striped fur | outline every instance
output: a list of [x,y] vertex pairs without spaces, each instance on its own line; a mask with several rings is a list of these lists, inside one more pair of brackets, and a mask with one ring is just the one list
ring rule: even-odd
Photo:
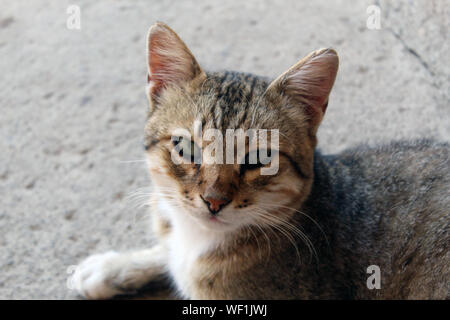
[[[450,206],[449,145],[428,141],[403,142],[375,148],[359,147],[338,155],[326,156],[315,150],[317,129],[324,115],[337,71],[338,59],[335,50],[324,49],[313,52],[274,81],[250,74],[229,71],[209,73],[203,71],[187,47],[170,28],[159,22],[149,33],[149,115],[145,130],[145,146],[154,192],[150,200],[153,231],[158,241],[152,249],[130,255],[109,253],[86,260],[77,277],[81,293],[92,298],[103,298],[136,289],[161,275],[169,276],[179,297],[201,299],[388,299],[449,298],[450,268]],[[178,128],[183,128],[195,136],[194,122],[201,123],[204,130],[213,128],[225,133],[226,129],[278,129],[280,133],[279,153],[279,171],[273,176],[260,175],[260,169],[244,170],[241,164],[175,164],[170,156],[173,145],[171,137]],[[201,197],[210,191],[231,200],[213,219]],[[372,264],[381,268],[381,289],[370,290],[366,285],[367,269]],[[208,144],[202,140],[200,147],[205,148]]]

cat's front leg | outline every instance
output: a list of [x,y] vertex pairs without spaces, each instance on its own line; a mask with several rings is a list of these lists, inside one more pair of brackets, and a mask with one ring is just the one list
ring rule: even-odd
[[133,292],[164,273],[167,259],[166,255],[166,251],[162,245],[157,245],[150,249],[126,253],[120,253],[112,251],[101,254],[92,255],[82,262],[76,269],[70,280],[74,288],[84,297],[90,299],[107,299],[119,294],[128,293]]

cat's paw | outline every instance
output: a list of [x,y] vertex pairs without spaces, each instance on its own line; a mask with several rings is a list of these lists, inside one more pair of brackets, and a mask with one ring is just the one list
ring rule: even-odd
[[117,285],[116,280],[119,276],[124,263],[125,255],[112,251],[106,252],[107,253],[93,255],[89,257],[77,266],[74,273],[71,277],[70,281],[79,294],[88,299],[105,299],[110,298],[120,293],[124,293],[122,289]]

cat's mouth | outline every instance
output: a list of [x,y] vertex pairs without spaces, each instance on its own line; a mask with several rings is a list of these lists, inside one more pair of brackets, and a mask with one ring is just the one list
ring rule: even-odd
[[210,220],[212,223],[221,224],[225,224],[223,225],[229,224],[218,217],[216,216],[210,216],[209,218],[209,222]]
[[215,216],[211,215],[208,217],[204,217],[200,220],[203,220],[202,223],[206,228],[211,229],[224,229],[222,228],[228,229],[231,225],[230,223],[223,219],[219,216]]

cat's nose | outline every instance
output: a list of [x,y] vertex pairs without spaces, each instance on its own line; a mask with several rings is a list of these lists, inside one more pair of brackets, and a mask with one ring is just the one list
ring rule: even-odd
[[201,198],[206,204],[211,214],[215,215],[219,213],[220,210],[232,201],[224,197],[216,196],[204,196],[206,197],[201,196]]

